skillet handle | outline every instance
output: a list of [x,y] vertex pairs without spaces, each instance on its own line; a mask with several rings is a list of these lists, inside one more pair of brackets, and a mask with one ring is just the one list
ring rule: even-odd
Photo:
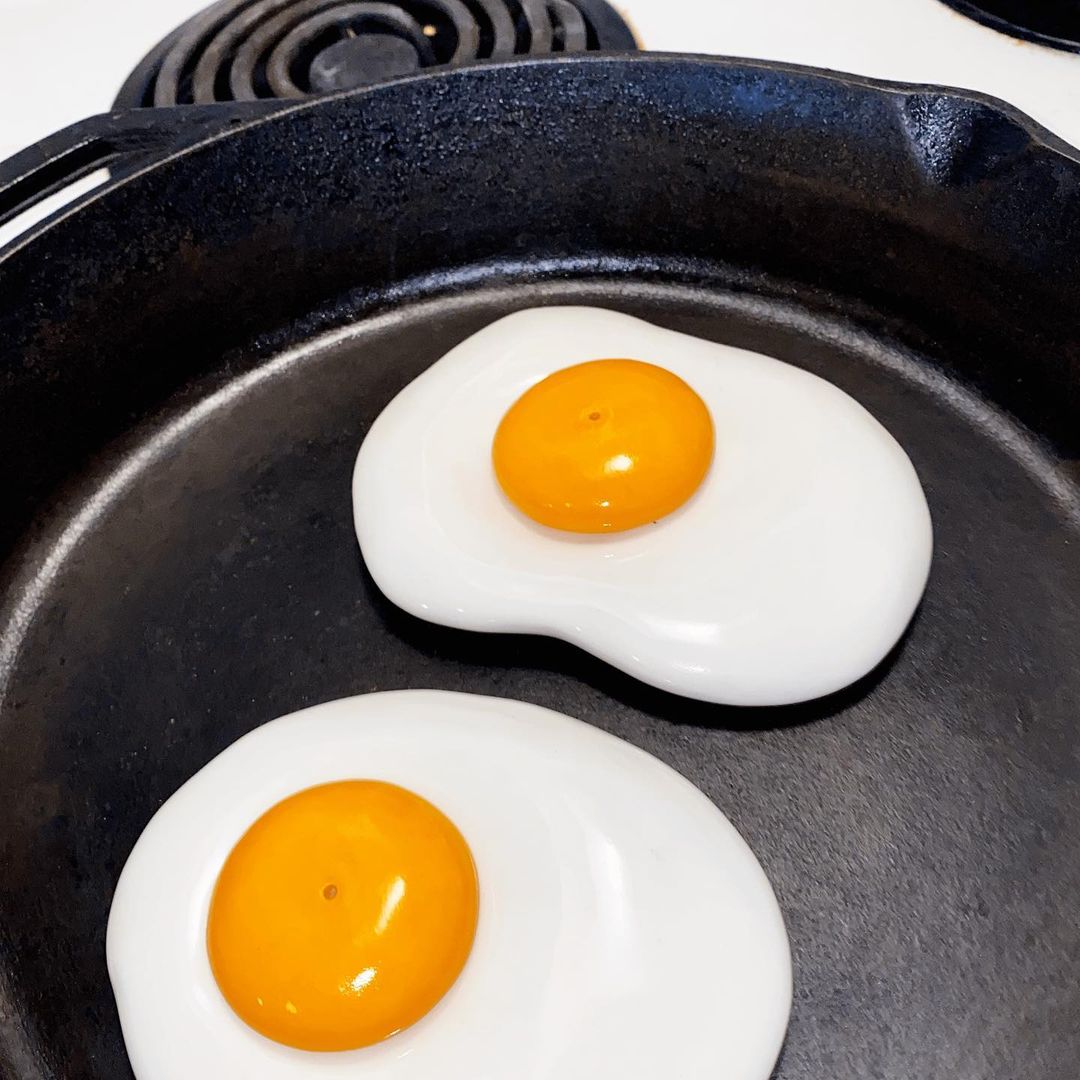
[[0,163],[0,226],[9,221],[65,187],[99,169],[108,168],[111,180],[132,173],[142,166],[235,127],[259,120],[285,107],[278,101],[259,101],[202,106],[136,109],[97,115],[58,132]]

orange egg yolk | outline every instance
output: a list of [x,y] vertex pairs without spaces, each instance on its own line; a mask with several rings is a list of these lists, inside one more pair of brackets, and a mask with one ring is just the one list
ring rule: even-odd
[[619,532],[654,522],[678,508],[695,493],[709,469],[714,453],[714,426],[703,401],[682,379],[661,367],[632,359],[601,359],[558,370],[528,390],[507,410],[493,441],[493,463],[499,483],[510,501],[527,516],[548,527],[577,533]]
[[279,1043],[309,1051],[348,1051],[378,1042],[419,1020],[443,997],[461,972],[471,949],[478,917],[478,879],[469,847],[453,823],[428,801],[396,785],[378,781],[350,780],[309,788],[275,805],[254,823],[228,856],[213,891],[207,930],[208,953],[215,980],[232,1009],[257,1032]]

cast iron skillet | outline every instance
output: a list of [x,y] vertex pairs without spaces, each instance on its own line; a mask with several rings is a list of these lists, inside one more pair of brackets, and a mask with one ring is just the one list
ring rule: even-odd
[[[95,122],[6,167],[0,187],[8,209],[105,156],[120,180],[0,259],[0,459],[4,464],[0,846],[0,1074],[25,1080],[129,1076],[106,974],[103,943],[111,890],[129,849],[154,810],[182,781],[238,736],[276,715],[339,695],[404,686],[438,687],[518,697],[571,713],[631,740],[675,765],[727,811],[761,857],[787,917],[797,970],[795,1011],[777,1075],[785,1080],[1075,1079],[1080,1052],[1080,663],[1080,168],[1076,154],[1006,106],[977,96],[752,63],[643,56],[518,63],[433,75],[285,110],[260,121],[229,113],[230,133],[209,138],[205,112],[136,114]],[[828,376],[871,409],[907,448],[926,485],[937,533],[933,578],[912,630],[881,669],[845,693],[804,707],[752,712],[704,706],[651,691],[559,643],[445,631],[407,618],[380,597],[365,573],[350,526],[349,475],[363,432],[395,392],[463,336],[515,307],[570,302],[608,305],[689,332],[762,350]],[[205,139],[147,166],[141,153]]]

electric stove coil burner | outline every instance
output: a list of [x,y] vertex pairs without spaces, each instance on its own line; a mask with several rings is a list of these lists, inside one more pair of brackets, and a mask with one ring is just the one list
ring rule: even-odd
[[604,0],[285,0],[221,0],[182,25],[152,50],[131,75],[117,98],[116,107],[162,106],[271,98],[296,98],[358,87],[435,66],[528,55],[599,50],[631,50],[637,47],[629,27]]
[[1023,39],[1066,51],[1080,52],[1080,0],[943,0],[952,8],[994,29],[1018,39]]

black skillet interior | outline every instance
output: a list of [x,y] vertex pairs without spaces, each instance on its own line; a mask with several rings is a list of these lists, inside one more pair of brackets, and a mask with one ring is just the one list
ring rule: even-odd
[[[104,931],[113,884],[141,827],[181,782],[240,734],[280,713],[343,694],[423,685],[517,697],[568,712],[623,736],[676,766],[721,805],[759,854],[787,917],[796,966],[796,1006],[777,1076],[789,1080],[953,1077],[959,1080],[1075,1080],[1080,1051],[1080,765],[1076,727],[1080,685],[1080,316],[1080,166],[1064,147],[1007,108],[968,95],[876,84],[768,65],[643,56],[493,66],[416,79],[283,112],[130,176],[0,260],[0,455],[6,466],[0,654],[0,1074],[24,1080],[129,1076],[104,964]],[[709,338],[759,349],[828,376],[868,406],[908,449],[928,492],[938,536],[931,585],[909,634],[881,669],[845,693],[804,707],[755,711],[709,707],[652,692],[561,643],[454,633],[411,620],[383,601],[366,575],[350,528],[349,473],[365,429],[395,392],[455,342],[499,314],[530,304],[602,303]]]

